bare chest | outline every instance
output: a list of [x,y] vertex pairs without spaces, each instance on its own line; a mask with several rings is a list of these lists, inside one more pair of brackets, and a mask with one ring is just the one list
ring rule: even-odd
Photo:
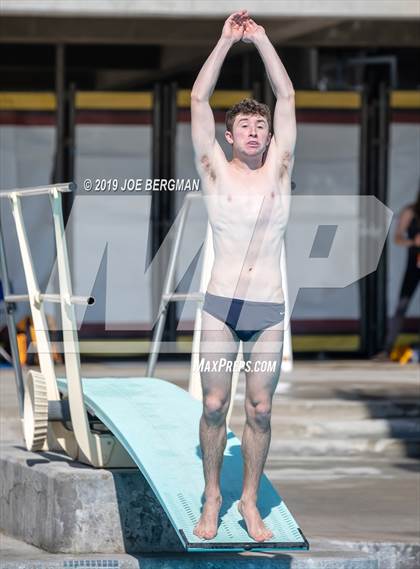
[[290,189],[287,185],[289,180],[278,180],[268,172],[261,170],[248,175],[238,174],[227,169],[219,172],[211,191],[205,194],[210,221],[215,227],[235,226],[236,228],[254,225],[257,218],[261,224],[278,225],[283,225],[288,218]]

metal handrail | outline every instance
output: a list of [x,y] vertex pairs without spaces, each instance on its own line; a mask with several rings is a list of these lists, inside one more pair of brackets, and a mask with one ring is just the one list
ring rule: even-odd
[[[71,304],[87,305],[92,306],[95,302],[95,298],[91,296],[71,296],[69,300]],[[5,303],[6,302],[12,303],[17,302],[30,302],[30,296],[26,294],[10,294],[4,296]],[[54,294],[42,293],[36,296],[38,300],[45,301],[55,303],[60,303],[62,299],[59,294]]]
[[71,182],[69,183],[65,183],[33,187],[23,189],[7,190],[0,190],[0,198],[11,198],[15,196],[22,197],[28,197],[40,195],[45,194],[51,194],[55,191],[62,192],[70,192],[74,191],[77,187],[75,183]]

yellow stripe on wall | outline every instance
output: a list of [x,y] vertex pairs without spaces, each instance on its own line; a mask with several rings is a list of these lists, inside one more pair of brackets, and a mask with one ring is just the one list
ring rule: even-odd
[[358,335],[344,334],[314,334],[310,335],[293,335],[292,338],[293,352],[318,352],[323,350],[334,351],[347,351],[351,352],[360,349],[360,339]]
[[[153,107],[153,92],[99,92],[78,91],[76,95],[76,108],[88,110],[143,110],[150,111]],[[359,109],[361,105],[361,94],[357,92],[336,92],[296,91],[296,108],[301,109]],[[56,107],[54,92],[0,92],[0,110],[7,111],[54,111]],[[241,90],[236,91],[216,90],[213,95],[210,102],[214,108],[228,108],[246,97],[252,97],[251,91]],[[420,109],[420,91],[392,91],[390,95],[390,104],[392,108],[411,109]],[[180,90],[177,95],[177,104],[179,108],[190,108],[190,90]]]
[[76,92],[76,109],[105,110],[151,110],[153,107],[153,94],[149,92],[106,92],[94,91],[96,92]]
[[[357,92],[328,92],[306,91],[296,91],[296,108],[303,108],[338,109],[359,109],[361,106],[361,95]],[[228,108],[246,97],[252,97],[252,91],[226,91],[220,90],[215,91],[210,101],[212,107],[224,108]],[[185,108],[190,106],[190,90],[182,90],[178,92],[177,103],[179,108]]]
[[[76,108],[87,110],[150,110],[153,108],[153,94],[150,92],[82,92],[76,92]],[[56,107],[56,97],[54,92],[44,92],[40,93],[30,92],[0,92],[0,110],[55,111]]]
[[47,111],[54,111],[56,107],[55,102],[55,94],[48,92],[37,93],[35,92],[0,92],[0,110],[24,110]]
[[357,92],[337,92],[331,91],[327,92],[307,91],[297,91],[295,97],[296,108],[305,109],[303,108],[322,109],[359,109],[361,106],[361,94]]
[[[252,92],[247,90],[240,90],[236,91],[226,90],[216,90],[213,94],[210,100],[211,106],[217,108],[229,108],[240,101],[245,98],[252,97]],[[189,108],[190,104],[191,90],[180,90],[177,94],[177,104],[178,108]]]
[[[76,108],[87,110],[151,110],[153,106],[153,92],[86,92],[76,92]],[[356,109],[360,107],[360,94],[355,92],[328,92],[296,91],[296,108],[351,109]],[[0,110],[24,110],[55,111],[55,93],[2,92],[0,96]],[[251,91],[242,90],[234,91],[219,90],[214,92],[210,102],[213,108],[229,108],[244,98],[253,96]],[[179,108],[190,108],[190,90],[180,90],[177,95],[177,104]]]
[[392,91],[390,98],[390,106],[393,108],[401,108],[420,109],[420,91]]

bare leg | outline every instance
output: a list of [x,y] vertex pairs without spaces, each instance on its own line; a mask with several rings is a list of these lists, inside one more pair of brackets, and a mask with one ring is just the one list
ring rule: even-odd
[[416,271],[411,269],[407,266],[401,286],[399,298],[395,313],[390,323],[389,328],[385,342],[385,351],[390,354],[400,331],[403,325],[405,316],[409,305],[412,298],[420,281],[419,276],[420,271]]
[[224,450],[226,446],[226,417],[230,402],[232,373],[233,363],[236,358],[239,342],[235,341],[229,328],[213,317],[209,314],[203,311],[203,327],[201,335],[200,360],[204,367],[201,376],[203,392],[203,412],[200,422],[200,443],[203,459],[203,465],[205,484],[204,495],[205,501],[200,519],[193,531],[196,536],[207,539],[211,539],[217,534],[218,516],[222,502],[222,498],[220,490],[220,474]]
[[[244,475],[242,495],[238,504],[238,508],[246,523],[249,535],[257,541],[263,541],[269,539],[273,536],[272,532],[265,526],[257,507],[258,488],[268,453],[271,437],[271,414],[272,400],[280,374],[283,346],[283,330],[273,327],[264,331],[250,348],[244,347],[244,358],[251,362],[252,369],[246,375],[246,397],[245,401],[246,419],[242,440],[242,449],[244,460]],[[261,351],[266,341],[270,342],[270,352]]]
[[385,351],[390,354],[404,322],[405,315],[407,311],[410,299],[407,297],[400,298],[394,315],[390,323],[389,328],[385,342]]

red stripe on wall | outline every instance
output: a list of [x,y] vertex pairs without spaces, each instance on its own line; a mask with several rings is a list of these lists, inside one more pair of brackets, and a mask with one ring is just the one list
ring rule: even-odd
[[[76,125],[82,125],[84,124],[89,125],[99,124],[108,125],[152,125],[152,114],[148,111],[94,111],[87,110],[85,111],[78,111],[76,115]],[[0,111],[0,125],[35,126],[54,126],[56,121],[55,113],[46,111]]]
[[125,125],[152,125],[152,113],[148,111],[111,111],[81,110],[76,113],[76,125],[89,124]]
[[[324,124],[328,123],[341,124],[356,124],[360,123],[360,113],[357,111],[335,111],[323,110],[325,111],[313,110],[298,110],[296,112],[297,121],[303,123],[315,123]],[[177,112],[177,122],[189,123],[191,119],[190,111],[187,109],[179,109]],[[225,123],[225,111],[215,110],[214,113],[216,123]]]
[[398,123],[420,123],[420,110],[391,110],[391,122]]
[[55,114],[47,111],[46,112],[38,111],[0,111],[0,125],[32,126],[54,126],[56,121]]
[[[191,114],[189,109],[177,109],[177,122],[186,123],[191,123]],[[216,123],[225,123],[225,119],[226,111],[215,109],[217,110],[213,110],[213,113]]]
[[[152,113],[148,111],[122,111],[82,110],[76,112],[76,125],[90,124],[119,125],[152,125]],[[360,118],[358,111],[337,111],[301,110],[297,109],[296,114],[297,122],[305,124],[359,124]],[[8,111],[2,110],[0,114],[0,125],[33,126],[55,126],[55,113],[48,111]],[[420,123],[420,110],[391,110],[391,121],[395,123],[416,124]],[[189,109],[178,109],[177,114],[177,122],[182,123],[190,123],[191,117]],[[215,109],[214,114],[216,123],[225,124],[225,111]]]

